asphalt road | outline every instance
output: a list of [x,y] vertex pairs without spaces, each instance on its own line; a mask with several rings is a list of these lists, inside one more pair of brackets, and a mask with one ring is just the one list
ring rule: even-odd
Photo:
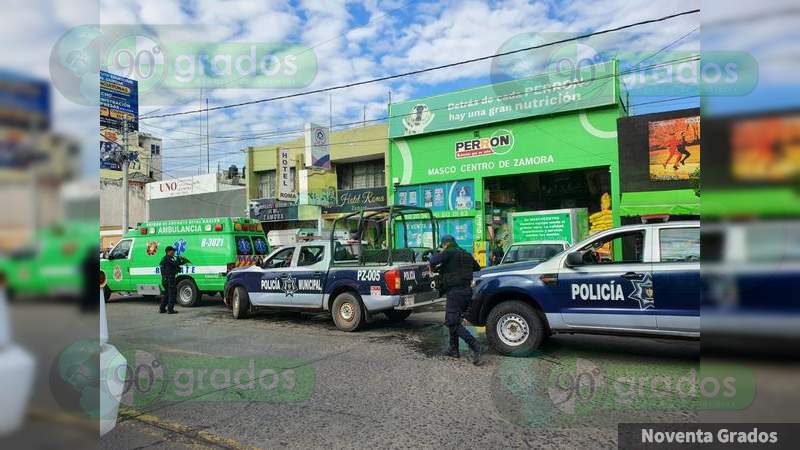
[[[687,376],[700,360],[698,342],[632,338],[565,336],[550,339],[536,358],[509,358],[490,353],[484,366],[475,367],[464,358],[458,360],[437,356],[447,342],[442,310],[417,313],[399,325],[381,319],[354,333],[339,332],[326,314],[265,312],[243,321],[233,320],[228,310],[212,297],[196,308],[180,308],[177,315],[158,315],[156,300],[123,297],[108,304],[111,339],[133,367],[145,366],[141,378],[142,389],[130,388],[116,428],[100,440],[103,448],[259,447],[264,448],[356,447],[361,448],[452,447],[563,447],[611,448],[616,446],[616,424],[621,421],[690,421],[696,417],[696,408],[661,385],[652,386],[651,378],[660,373],[674,380]],[[224,372],[246,367],[253,360],[259,384],[247,391],[244,382],[227,384]],[[215,382],[209,378],[220,368]],[[482,330],[474,330],[484,342]]]

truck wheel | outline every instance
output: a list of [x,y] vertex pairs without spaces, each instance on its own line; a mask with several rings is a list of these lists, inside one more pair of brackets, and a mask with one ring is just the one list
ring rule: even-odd
[[241,286],[234,288],[231,301],[232,307],[232,314],[234,319],[243,319],[248,317],[250,309],[249,298],[247,292],[243,287]]
[[112,293],[109,287],[107,285],[103,287],[104,299],[107,304],[110,300],[111,293]]
[[394,323],[398,323],[403,321],[407,319],[411,315],[412,311],[410,310],[388,310],[384,312],[384,313],[390,322]]
[[199,302],[200,293],[194,281],[189,278],[184,278],[178,282],[176,287],[177,293],[177,303],[184,307],[191,307],[196,306]]
[[529,356],[540,346],[545,334],[545,325],[539,313],[531,306],[524,302],[515,300],[500,303],[491,310],[488,316],[486,326],[486,336],[490,344],[498,353],[511,356]]
[[334,301],[331,309],[331,313],[336,326],[340,330],[348,332],[357,330],[363,322],[363,314],[360,301],[353,293],[345,292],[337,296]]

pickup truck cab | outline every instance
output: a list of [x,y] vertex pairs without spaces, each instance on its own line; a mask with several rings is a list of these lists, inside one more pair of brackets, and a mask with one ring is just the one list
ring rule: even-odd
[[564,240],[546,240],[544,241],[525,241],[512,243],[505,253],[501,261],[498,265],[485,268],[479,272],[479,276],[494,273],[526,269],[532,268],[569,248],[569,243]]
[[[368,209],[359,219],[359,224],[352,240],[334,239],[335,232],[331,232],[331,239],[322,239],[288,245],[280,248],[268,255],[262,264],[232,271],[227,277],[224,298],[235,319],[245,318],[253,311],[263,308],[283,308],[313,311],[329,311],[337,327],[344,331],[355,331],[364,323],[372,320],[375,314],[383,313],[392,321],[404,321],[414,309],[442,301],[435,285],[435,279],[423,257],[429,255],[431,249],[413,248],[384,248],[385,243],[393,242],[390,218],[399,212],[395,207]],[[377,225],[377,230],[388,230],[388,239],[380,239],[376,243],[363,238],[368,224]],[[409,207],[402,207],[406,213],[420,213],[422,209],[409,212]]]
[[[530,269],[482,275],[475,279],[473,302],[466,318],[473,324],[486,327],[487,340],[498,353],[509,355],[526,355],[532,353],[548,335],[559,333],[591,333],[669,337],[700,338],[700,222],[692,221],[623,226],[598,233],[578,243],[570,249]],[[611,245],[611,258],[600,258],[596,249]]]

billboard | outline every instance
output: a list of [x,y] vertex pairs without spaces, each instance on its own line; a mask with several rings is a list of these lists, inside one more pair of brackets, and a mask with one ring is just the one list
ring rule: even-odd
[[654,181],[671,180],[688,180],[691,174],[700,167],[700,116],[691,116],[650,122],[648,126],[649,178]]
[[215,192],[218,190],[217,177],[216,173],[202,175],[164,180],[146,184],[147,190],[147,198],[151,200],[156,199]]
[[759,182],[784,182],[797,179],[800,174],[800,115],[795,114],[780,116],[770,116],[746,119],[736,121],[731,124],[731,168],[732,176],[736,181]]
[[138,131],[138,86],[137,81],[109,73],[104,71],[100,71],[100,126],[123,131],[123,123],[126,119],[128,131]]
[[313,168],[331,170],[330,143],[330,128],[311,123],[305,124],[305,166]]
[[0,125],[22,129],[26,131],[36,130],[41,131],[49,129],[51,108],[49,83],[45,80],[41,80],[23,77],[15,74],[0,72]]

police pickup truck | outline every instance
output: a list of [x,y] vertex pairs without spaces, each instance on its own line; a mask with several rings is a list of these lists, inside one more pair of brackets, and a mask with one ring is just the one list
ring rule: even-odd
[[507,355],[527,355],[532,353],[548,335],[559,333],[586,333],[669,337],[700,338],[700,223],[694,221],[657,223],[623,226],[596,234],[533,268],[516,271],[484,274],[476,278],[473,299],[467,318],[473,324],[486,327],[487,340],[497,352]]
[[[405,217],[428,213],[429,218],[435,226],[435,220],[427,209],[408,207],[371,208],[336,220],[330,239],[316,240],[284,246],[268,255],[261,265],[234,270],[227,275],[224,298],[235,319],[245,318],[253,311],[264,308],[286,308],[315,311],[329,311],[337,327],[344,331],[355,331],[364,323],[372,320],[375,314],[383,313],[392,321],[404,321],[414,309],[442,301],[436,288],[433,276],[423,258],[429,256],[432,248],[412,247],[395,248],[395,226],[405,226]],[[337,225],[350,224],[355,228],[350,231],[351,240],[335,239]],[[404,243],[406,234],[402,233]]]

